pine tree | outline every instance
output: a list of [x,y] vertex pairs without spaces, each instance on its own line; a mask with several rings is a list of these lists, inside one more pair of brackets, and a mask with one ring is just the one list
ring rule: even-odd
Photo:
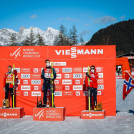
[[38,33],[37,37],[38,41],[37,39],[37,45],[40,46],[45,46],[45,44],[41,35]]
[[12,34],[10,40],[10,46],[16,46],[16,38],[14,34]]
[[59,29],[60,33],[59,31],[58,43],[58,46],[64,46],[65,44],[65,39],[64,41],[65,35],[65,28],[62,24]]
[[70,29],[70,34],[71,44],[73,45],[77,45],[78,41],[77,39],[78,35],[77,37],[77,31],[75,25],[73,25],[71,31]]
[[84,41],[82,36],[81,35],[80,40],[81,45],[84,45]]
[[26,39],[23,44],[23,46],[30,46],[30,40],[27,36]]
[[29,42],[30,46],[34,46],[35,45],[34,40],[34,38],[33,29],[31,29],[29,40]]

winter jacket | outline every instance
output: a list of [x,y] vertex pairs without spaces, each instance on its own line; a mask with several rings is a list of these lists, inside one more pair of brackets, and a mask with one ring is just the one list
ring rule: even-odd
[[[90,87],[97,88],[98,84],[97,83],[98,77],[98,73],[95,71],[94,73],[92,72],[91,71],[89,75],[92,77],[90,78],[86,76],[85,80],[85,84],[87,88],[89,86]],[[88,80],[89,78],[89,82],[88,84]]]

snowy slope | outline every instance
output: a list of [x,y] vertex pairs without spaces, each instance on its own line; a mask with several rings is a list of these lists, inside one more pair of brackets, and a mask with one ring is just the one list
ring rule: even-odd
[[55,41],[57,36],[59,35],[59,31],[50,27],[48,27],[46,31],[44,31],[36,27],[31,27],[28,29],[24,28],[26,27],[21,27],[19,31],[20,32],[17,32],[11,29],[5,29],[5,28],[0,30],[0,45],[4,46],[5,45],[10,45],[11,34],[12,36],[13,34],[16,38],[16,43],[21,45],[26,39],[26,38],[30,36],[31,31],[33,32],[34,42],[38,41],[37,40],[37,35],[39,34],[41,35],[43,39],[45,44],[48,45],[54,45],[54,41]]
[[126,98],[125,100],[122,99],[123,93],[123,86],[124,80],[122,79],[116,79],[116,106],[117,114],[126,114],[126,111],[128,114],[129,111],[134,110],[134,89],[132,89],[132,90]]

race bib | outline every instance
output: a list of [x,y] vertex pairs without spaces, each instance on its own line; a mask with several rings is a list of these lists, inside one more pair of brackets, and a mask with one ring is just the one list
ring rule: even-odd
[[52,70],[50,69],[46,69],[44,73],[44,77],[47,78],[51,78],[51,76]]

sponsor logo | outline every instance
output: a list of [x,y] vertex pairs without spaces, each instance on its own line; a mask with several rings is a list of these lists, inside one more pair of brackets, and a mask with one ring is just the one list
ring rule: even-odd
[[65,90],[70,90],[70,86],[65,86]]
[[34,86],[34,90],[39,90],[39,86]]
[[31,94],[31,96],[41,96],[41,92],[37,91],[32,91]]
[[103,78],[103,73],[98,73],[98,78]]
[[33,68],[33,72],[36,73],[40,72],[39,71],[38,68]]
[[82,72],[82,68],[80,67],[75,67],[77,68],[73,68],[73,72]]
[[39,117],[39,119],[42,117],[44,117],[44,109],[43,109],[40,111],[36,114],[35,113],[35,117]]
[[31,69],[29,68],[22,68],[21,71],[21,73],[30,73]]
[[97,95],[102,95],[102,92],[101,91],[97,91]]
[[61,79],[61,74],[56,74],[56,79]]
[[78,54],[79,55],[100,55],[98,54],[102,55],[103,53],[103,49],[76,49],[76,47],[71,47],[71,49],[69,50],[55,50],[55,53],[58,55],[68,55],[72,57],[70,58],[76,58]]
[[55,84],[55,89],[58,90],[62,90],[62,86],[56,85]]
[[80,80],[75,80],[75,84],[80,84]]
[[73,90],[82,90],[83,88],[83,86],[81,85],[77,86],[79,85],[75,86],[73,86]]
[[72,74],[64,74],[64,78],[72,78]]
[[31,84],[33,85],[37,85],[35,84],[40,85],[41,85],[41,80],[31,80]]
[[23,84],[28,84],[28,80],[23,80]]
[[16,73],[20,73],[20,68],[15,68],[15,70],[18,72]]
[[28,92],[24,92],[23,94],[24,96],[28,96]]
[[82,73],[80,74],[73,74],[73,78],[82,78]]
[[89,118],[94,117],[103,116],[103,114],[99,114],[95,113],[94,115],[94,113],[90,113],[86,114],[87,113],[83,114],[85,113],[81,114],[84,116],[91,117]]
[[60,72],[59,68],[55,68],[56,73],[59,73]]
[[63,91],[63,96],[73,96],[73,92],[71,91]]
[[103,67],[96,67],[96,72],[98,72],[98,73],[103,71]]
[[30,90],[30,86],[21,86],[21,90]]
[[104,80],[102,79],[98,79],[98,81],[96,82],[100,83],[104,83]]
[[62,84],[72,84],[72,80],[62,80]]
[[2,112],[4,113],[0,113],[0,116],[5,117],[6,117],[15,116],[13,117],[17,116],[17,113],[12,113]]
[[21,74],[21,79],[30,79],[30,74]]
[[32,78],[35,79],[33,78],[37,79],[40,79],[41,75],[39,74],[32,74]]
[[72,68],[62,68],[62,72],[65,73],[72,73]]
[[88,72],[88,67],[83,67],[83,72]]
[[76,96],[80,96],[80,91],[76,91],[75,94]]
[[104,85],[98,85],[98,89],[104,89]]
[[15,59],[19,56],[20,56],[21,48],[22,47],[19,48],[12,53],[10,53],[10,56],[13,57],[14,55]]
[[55,96],[62,96],[62,91],[56,91],[54,92]]
[[53,62],[53,66],[66,66],[66,62]]
[[55,84],[59,84],[59,80],[55,80],[54,83]]

